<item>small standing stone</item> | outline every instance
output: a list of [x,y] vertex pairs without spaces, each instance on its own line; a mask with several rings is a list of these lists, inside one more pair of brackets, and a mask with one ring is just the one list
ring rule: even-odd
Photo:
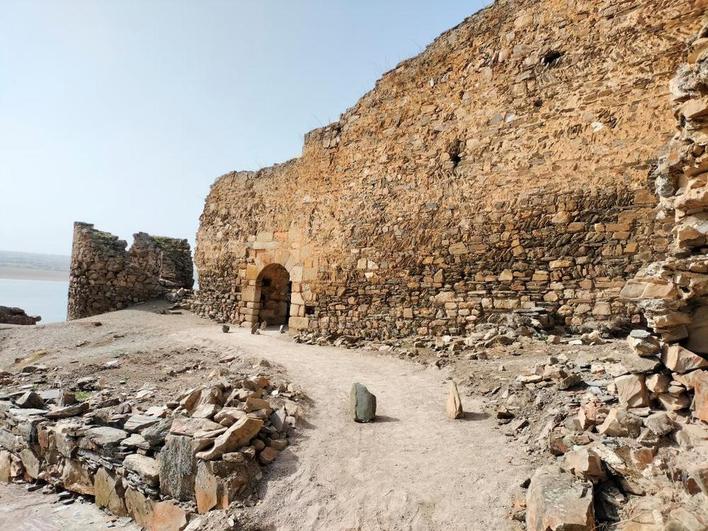
[[229,333],[230,329],[229,325],[225,324],[223,324],[222,327],[222,332],[225,333]]
[[359,422],[366,423],[374,420],[376,413],[376,397],[363,385],[359,383],[354,383],[351,389],[350,396],[350,412],[355,422]]
[[464,414],[462,405],[459,393],[455,382],[450,381],[449,391],[446,408],[447,416],[451,419],[457,419],[462,418]]

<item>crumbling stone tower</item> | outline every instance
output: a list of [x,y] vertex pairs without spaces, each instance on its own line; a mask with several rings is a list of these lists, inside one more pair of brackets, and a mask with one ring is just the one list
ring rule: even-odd
[[67,318],[71,320],[120,309],[130,304],[153,299],[162,295],[166,289],[177,288],[191,289],[193,285],[193,267],[189,243],[184,239],[151,236],[145,233],[134,234],[134,244],[127,250],[127,242],[109,233],[96,230],[92,224],[76,222],[74,226]]

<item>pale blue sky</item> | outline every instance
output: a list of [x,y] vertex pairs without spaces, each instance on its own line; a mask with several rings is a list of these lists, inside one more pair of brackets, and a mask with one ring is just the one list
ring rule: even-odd
[[194,239],[204,199],[214,178],[233,169],[255,169],[300,155],[303,133],[333,121],[371,87],[380,75],[407,57],[417,54],[438,35],[489,3],[481,0],[195,0],[191,1],[125,0],[0,0],[0,249],[70,254],[72,221],[86,221],[128,239],[137,231]]

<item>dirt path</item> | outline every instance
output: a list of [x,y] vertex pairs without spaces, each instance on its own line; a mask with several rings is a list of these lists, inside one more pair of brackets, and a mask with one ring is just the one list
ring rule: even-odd
[[[494,530],[511,528],[507,515],[511,491],[529,474],[524,452],[493,427],[496,421],[482,414],[479,400],[462,399],[469,416],[456,422],[445,418],[446,371],[367,352],[297,344],[274,331],[253,337],[247,330],[236,328],[224,335],[220,326],[189,314],[164,316],[145,311],[130,310],[99,316],[104,326],[94,329],[81,322],[13,332],[0,343],[0,366],[22,352],[38,347],[40,333],[52,351],[41,362],[51,365],[61,358],[99,363],[121,350],[148,349],[166,345],[195,346],[227,353],[241,353],[264,358],[285,367],[291,380],[303,389],[315,404],[296,444],[284,452],[272,467],[262,501],[253,511],[264,529],[313,529],[332,530],[355,529],[439,529]],[[348,393],[353,382],[363,382],[377,396],[379,420],[371,425],[356,424],[347,416]],[[109,345],[97,340],[96,347],[72,348],[86,335],[108,333],[122,336]]]
[[[463,403],[468,414],[465,420],[452,421],[446,418],[444,410],[447,389],[444,372],[388,357],[330,347],[319,347],[296,344],[276,333],[254,336],[240,328],[225,336],[215,326],[204,329],[187,329],[177,335],[182,340],[196,339],[231,346],[278,363],[286,368],[292,380],[303,387],[314,402],[314,409],[308,420],[311,426],[288,459],[279,459],[258,512],[264,524],[275,529],[503,529],[508,526],[507,514],[511,490],[523,480],[528,471],[523,458],[500,432],[493,429],[494,421],[479,412],[482,406],[477,400]],[[353,382],[364,382],[377,397],[379,421],[368,425],[354,424],[347,415],[348,392]]]

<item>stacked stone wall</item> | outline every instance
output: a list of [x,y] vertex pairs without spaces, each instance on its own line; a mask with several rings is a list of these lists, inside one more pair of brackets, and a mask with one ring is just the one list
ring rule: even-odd
[[289,271],[292,284],[290,328],[384,338],[392,336],[462,334],[497,313],[544,308],[561,324],[573,326],[588,321],[641,321],[637,305],[618,296],[622,287],[646,262],[664,257],[674,220],[654,218],[653,176],[659,153],[674,132],[667,84],[685,55],[689,36],[698,29],[705,2],[700,0],[677,3],[665,0],[589,2],[523,0],[495,3],[437,39],[421,55],[398,65],[336,123],[307,134],[301,158],[256,172],[236,172],[219,177],[207,198],[198,236],[195,258],[200,274],[199,313],[220,320],[248,324],[260,319],[258,275],[268,264],[279,263]]
[[96,230],[91,224],[76,222],[74,228],[68,302],[68,320],[77,319],[120,309],[134,303],[153,299],[162,295],[167,288],[182,288],[191,289],[193,285],[191,252],[187,240],[152,236],[145,233],[134,234],[134,243],[128,251],[126,242],[109,233]]

